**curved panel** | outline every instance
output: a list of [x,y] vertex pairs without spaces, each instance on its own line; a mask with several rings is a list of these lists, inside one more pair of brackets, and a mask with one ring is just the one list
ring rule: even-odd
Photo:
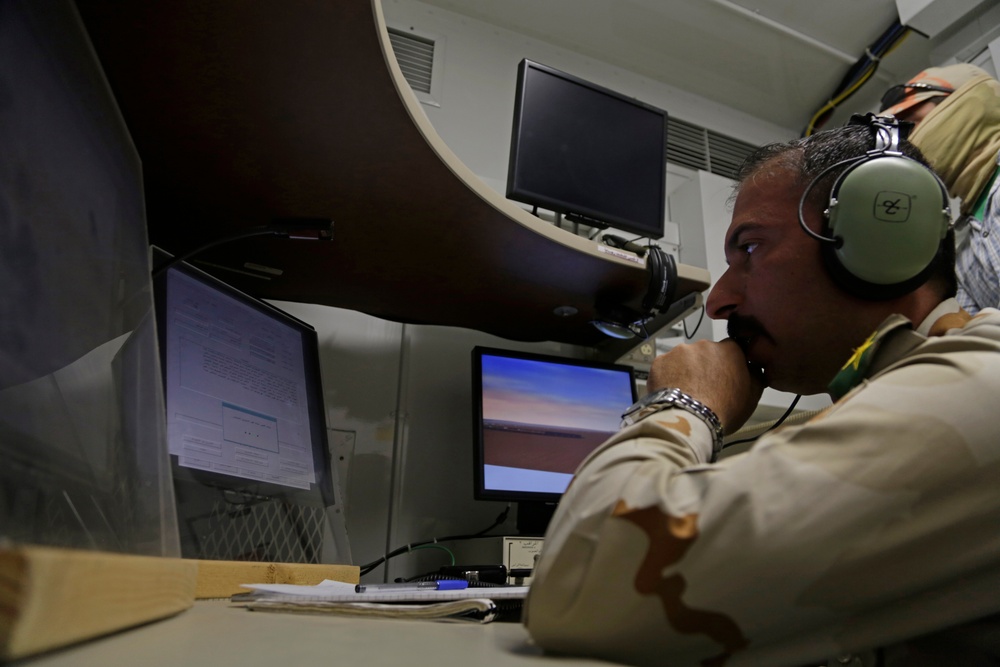
[[[79,0],[78,5],[143,160],[150,241],[177,255],[238,231],[289,216],[328,217],[336,222],[331,243],[257,237],[221,245],[199,256],[219,277],[258,297],[339,306],[398,321],[468,327],[511,339],[596,345],[605,338],[590,325],[598,299],[636,305],[647,290],[648,276],[643,261],[540,222],[481,183],[441,141],[405,83],[390,50],[378,0],[291,0],[281,3],[181,0]],[[708,287],[708,273],[682,266],[679,296]],[[553,311],[569,305],[578,314],[560,318]]]

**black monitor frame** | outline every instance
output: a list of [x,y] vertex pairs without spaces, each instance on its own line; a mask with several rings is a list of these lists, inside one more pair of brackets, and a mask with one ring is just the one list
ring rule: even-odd
[[545,65],[525,59],[520,62],[518,69],[506,195],[510,199],[565,215],[567,219],[599,228],[612,227],[653,239],[660,239],[664,233],[667,163],[667,111]]
[[[637,393],[634,369],[629,365],[481,346],[472,349],[473,455],[474,499],[479,500],[518,502],[518,531],[525,535],[539,535],[543,533],[553,510],[561,498],[572,472],[585,455],[601,444],[617,430],[621,414],[637,399]],[[484,358],[507,360],[549,373],[568,372],[575,374],[574,380],[582,380],[587,373],[595,373],[594,378],[611,372],[628,384],[619,404],[615,402],[600,430],[560,426],[553,423],[548,425],[536,423],[487,428],[491,418],[484,407],[486,376],[484,369]],[[549,474],[557,466],[562,485],[560,489],[532,490],[491,487],[487,479],[487,466],[490,459],[495,460],[499,450],[489,451],[488,431],[505,431],[507,435],[519,431],[521,426],[528,426],[532,446],[546,442],[562,446],[556,450],[550,450],[557,458],[535,469],[525,469],[530,476]],[[580,440],[583,447],[571,447],[573,440]],[[572,400],[571,396],[559,396],[558,400]],[[511,449],[504,456],[516,455]],[[591,412],[600,412],[595,405]],[[561,482],[553,479],[552,486]],[[539,425],[546,430],[538,432]]]
[[[169,410],[168,381],[168,332],[169,320],[167,310],[169,294],[168,283],[172,275],[179,274],[195,280],[223,296],[251,309],[281,325],[295,330],[300,336],[306,387],[306,396],[313,469],[316,481],[306,489],[261,480],[257,480],[179,465],[177,454],[170,453],[171,469],[176,487],[186,484],[213,488],[240,502],[252,503],[276,500],[298,505],[327,508],[337,504],[327,436],[317,333],[311,325],[276,307],[241,291],[186,262],[177,262],[154,278],[154,291],[160,359],[163,374],[165,407]],[[154,256],[162,257],[165,253],[154,248]]]

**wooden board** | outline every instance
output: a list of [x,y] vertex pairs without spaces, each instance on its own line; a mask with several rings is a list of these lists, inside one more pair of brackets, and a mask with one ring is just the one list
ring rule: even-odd
[[14,659],[58,648],[81,641],[176,614],[193,606],[198,562],[188,560],[28,546],[0,549],[0,660]]

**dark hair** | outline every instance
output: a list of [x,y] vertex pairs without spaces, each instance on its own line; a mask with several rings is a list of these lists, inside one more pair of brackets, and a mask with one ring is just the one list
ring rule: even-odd
[[[817,176],[823,175],[812,187],[807,202],[824,210],[837,177],[853,164],[852,160],[863,156],[874,147],[873,129],[867,125],[848,125],[790,141],[768,144],[757,149],[748,155],[736,172],[733,198],[737,195],[744,184],[758,176],[779,172],[786,177],[792,173],[796,179],[795,184],[804,190]],[[955,270],[954,230],[950,228],[942,243],[941,250],[933,261],[933,267],[927,283],[932,284],[943,299],[955,296],[957,289]],[[900,139],[898,149],[902,154],[932,170],[928,161],[917,147],[905,139]]]

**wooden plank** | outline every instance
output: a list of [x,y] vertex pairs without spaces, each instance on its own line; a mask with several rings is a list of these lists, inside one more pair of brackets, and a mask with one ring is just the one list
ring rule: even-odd
[[195,595],[196,599],[227,598],[234,594],[249,591],[240,584],[253,583],[315,585],[326,579],[358,584],[360,576],[360,568],[356,566],[329,564],[270,563],[258,562],[199,560],[197,585]]
[[29,546],[0,549],[0,660],[15,659],[53,649],[176,614],[193,606],[198,565],[196,561],[168,558]]

